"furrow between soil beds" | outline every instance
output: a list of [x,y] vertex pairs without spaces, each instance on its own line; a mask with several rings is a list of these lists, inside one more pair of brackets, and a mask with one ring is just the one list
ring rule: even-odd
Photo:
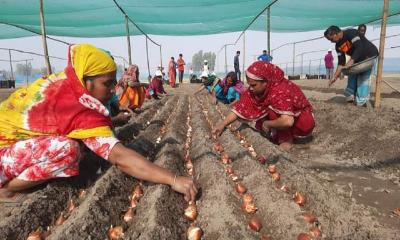
[[[147,188],[145,196],[140,201],[136,215],[125,235],[127,239],[182,239],[188,223],[183,216],[183,210],[187,204],[181,195],[173,191],[170,187],[163,185],[152,185]],[[185,97],[180,99],[175,107],[176,113],[171,123],[168,127],[165,135],[159,144],[160,149],[154,161],[158,165],[171,170],[179,175],[184,175],[184,153],[183,149],[186,138],[186,134],[187,126],[181,123],[185,121],[188,111],[188,99]]]
[[[101,239],[106,238],[106,233],[110,225],[122,225],[121,215],[129,208],[129,195],[136,181],[133,177],[130,177],[120,171],[115,166],[111,168],[98,180],[93,188],[88,190],[88,196],[83,202],[72,214],[65,222],[62,226],[56,227],[48,239]],[[155,141],[157,135],[164,123],[173,110],[173,107],[168,105],[161,109],[159,113],[155,115],[150,124],[144,131],[142,131],[134,141],[130,143],[128,147],[131,148],[152,160],[152,155],[156,154]],[[176,96],[170,99],[172,101],[176,100]],[[144,191],[146,196],[146,186]]]
[[[298,191],[304,194],[307,198],[307,202],[305,206],[302,210],[315,213],[322,226],[322,231],[327,238],[354,239],[395,239],[396,234],[393,230],[381,231],[383,227],[376,220],[372,219],[369,213],[363,207],[352,202],[347,198],[340,195],[333,185],[325,181],[314,175],[308,170],[302,167],[300,163],[288,157],[288,154],[283,154],[271,143],[257,132],[247,128],[239,130],[252,145],[257,153],[269,154],[269,163],[274,162],[278,169],[282,175],[281,182],[289,186],[291,193]],[[203,98],[204,104],[209,107],[209,113],[215,124],[222,119],[211,102]],[[222,136],[229,136],[226,140],[234,138],[226,131]],[[242,170],[248,168],[248,172],[253,169],[248,166],[242,166]],[[222,112],[227,112],[228,110],[225,106],[221,106]],[[252,162],[258,164],[254,158]],[[381,235],[384,231],[384,236]]]
[[[47,184],[46,188],[40,189],[28,195],[28,200],[18,207],[12,208],[1,206],[0,207],[3,220],[0,227],[0,235],[5,239],[26,239],[29,233],[39,228],[44,230],[48,226],[53,225],[55,220],[59,215],[67,206],[68,199],[78,194],[79,189],[85,189],[92,185],[99,177],[95,172],[102,166],[108,169],[108,164],[98,157],[89,152],[80,163],[80,175],[71,178],[63,179],[58,179]],[[133,119],[130,125],[141,125],[145,123],[146,117],[154,116],[155,112],[169,100],[174,100],[170,98],[166,98],[161,101],[148,104],[145,108],[149,108],[137,118]],[[15,231],[16,226],[18,226],[19,231]]]
[[[279,239],[295,239],[300,232],[308,232],[308,224],[304,221],[297,219],[301,214],[301,208],[291,199],[291,195],[283,192],[279,189],[279,185],[272,180],[264,165],[260,164],[253,159],[245,148],[238,142],[233,134],[229,131],[225,131],[217,141],[223,145],[225,153],[233,158],[232,166],[234,170],[239,176],[243,177],[243,183],[247,188],[250,193],[254,195],[255,203],[258,208],[257,213],[263,221],[265,231],[274,238]],[[213,106],[208,106],[208,114],[214,125],[221,119]]]
[[193,142],[190,152],[190,156],[193,161],[196,173],[195,175],[198,183],[202,190],[202,196],[197,205],[198,207],[199,215],[195,223],[201,227],[205,234],[205,239],[256,239],[260,238],[247,227],[247,220],[240,208],[240,201],[235,192],[227,176],[223,167],[219,162],[219,157],[212,150],[212,141],[210,140],[211,130],[205,121],[202,110],[198,104],[193,104],[192,108],[193,136]]

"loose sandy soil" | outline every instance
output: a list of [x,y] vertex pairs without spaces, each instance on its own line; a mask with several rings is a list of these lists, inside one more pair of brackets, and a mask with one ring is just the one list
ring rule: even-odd
[[[378,110],[370,108],[359,108],[345,103],[341,95],[345,82],[343,81],[328,89],[324,80],[296,80],[313,104],[317,125],[311,142],[296,144],[291,152],[285,153],[246,125],[235,123],[216,140],[211,137],[211,128],[230,110],[222,104],[214,105],[207,94],[191,95],[199,85],[182,84],[179,88],[166,90],[171,94],[159,100],[147,101],[143,107],[143,112],[137,115],[126,125],[116,129],[117,136],[129,147],[145,155],[150,161],[186,176],[185,162],[189,157],[193,162],[195,172],[194,177],[201,190],[196,204],[199,214],[194,223],[184,219],[183,212],[187,205],[182,196],[174,192],[168,187],[139,181],[122,173],[118,169],[88,152],[81,164],[81,174],[74,178],[55,180],[41,186],[28,194],[28,199],[19,205],[0,204],[0,239],[26,239],[30,232],[50,226],[50,234],[46,239],[106,239],[109,225],[124,227],[125,239],[185,239],[185,231],[192,224],[203,228],[205,239],[260,239],[261,235],[266,235],[273,239],[296,239],[300,233],[309,233],[310,228],[317,226],[322,232],[322,239],[400,239],[400,217],[391,212],[400,206],[400,94],[384,85],[383,91],[382,108]],[[259,233],[250,230],[246,224],[252,216],[241,210],[241,196],[235,192],[235,184],[225,171],[230,165],[253,196],[258,210],[254,215],[260,219],[263,226]],[[122,216],[129,207],[129,195],[136,184],[141,184],[145,194],[139,201],[134,219],[128,223],[122,222]],[[225,151],[233,160],[232,164],[223,164],[219,153],[213,149],[216,142],[221,143]],[[275,164],[281,176],[280,181],[274,182],[267,170],[267,165]],[[308,198],[304,206],[297,205],[291,198],[296,191]],[[62,226],[54,226],[54,222],[61,212],[65,212],[66,220]],[[319,221],[308,223],[301,217],[305,213],[313,213]],[[78,206],[70,213],[66,212],[67,203],[71,198]],[[400,89],[400,78],[394,77],[385,79]],[[260,164],[256,159],[261,156],[268,157],[265,165]],[[85,197],[77,198],[81,188],[87,191]],[[288,186],[288,193],[281,190],[283,185]],[[0,91],[3,97],[8,94]]]

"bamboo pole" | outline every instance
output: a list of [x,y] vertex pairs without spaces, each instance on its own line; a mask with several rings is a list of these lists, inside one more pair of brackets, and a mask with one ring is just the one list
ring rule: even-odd
[[162,72],[163,63],[162,62],[162,48],[160,44],[159,48],[160,52],[160,68],[161,66],[160,71]]
[[303,74],[303,58],[304,54],[302,52],[301,57],[301,66],[300,77],[300,79]]
[[25,60],[25,64],[26,74],[26,85],[28,88],[29,83],[28,76],[28,60]]
[[8,52],[9,50],[9,56],[10,66],[11,76],[10,80],[14,80],[13,69],[12,62],[12,58],[11,51],[9,48]]
[[52,72],[48,54],[47,39],[45,27],[45,20],[43,10],[43,0],[39,0],[40,6],[40,15],[41,29],[41,33],[44,52],[45,57],[45,61],[47,70],[47,74],[50,75]]
[[292,74],[294,77],[295,69],[295,47],[296,43],[293,43],[293,55],[292,70]]
[[271,51],[270,36],[270,26],[271,28],[270,23],[270,7],[268,7],[267,12],[267,48],[268,48],[267,50],[269,55],[271,55]]
[[[321,74],[321,69],[322,59],[319,59],[319,62],[318,75],[322,75]],[[320,76],[318,76],[318,77],[319,77]]]
[[243,68],[242,74],[245,74],[245,64],[246,48],[246,40],[245,33],[244,31],[243,38],[243,59],[242,70]]
[[[146,50],[147,64],[148,74],[148,78],[151,74],[150,73],[150,67],[149,58],[148,43],[148,39],[146,35]],[[151,79],[148,79],[149,83]]]
[[125,22],[127,38],[128,55],[129,65],[132,65],[131,47],[130,37],[129,24],[129,20],[127,15],[125,15]]
[[227,54],[226,47],[227,49],[227,44],[224,45],[225,53],[225,76],[227,73]]
[[375,101],[374,106],[375,108],[379,108],[381,103],[381,88],[382,76],[384,57],[384,50],[385,44],[386,28],[387,20],[389,4],[389,0],[384,0],[383,11],[381,26],[380,40],[379,51],[378,63],[377,72],[376,83],[375,96]]

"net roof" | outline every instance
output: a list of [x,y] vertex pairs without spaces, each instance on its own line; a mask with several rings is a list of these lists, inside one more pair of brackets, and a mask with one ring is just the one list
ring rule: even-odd
[[[266,31],[266,7],[271,4],[271,31],[280,32],[289,32],[319,30],[324,29],[331,25],[346,26],[351,26],[369,22],[380,19],[382,14],[383,0],[238,0],[114,0],[70,0],[66,1],[52,0],[43,0],[47,34],[57,36],[84,37],[109,37],[126,35],[124,15],[120,8],[124,11],[135,24],[129,23],[131,35],[138,35],[143,34],[137,27],[147,34],[158,35],[173,35],[177,36],[192,35],[203,35],[242,31],[246,29],[258,31]],[[4,39],[31,36],[36,34],[29,31],[40,33],[39,0],[0,0],[0,39]],[[396,25],[400,24],[400,0],[390,0],[389,7],[389,24]]]

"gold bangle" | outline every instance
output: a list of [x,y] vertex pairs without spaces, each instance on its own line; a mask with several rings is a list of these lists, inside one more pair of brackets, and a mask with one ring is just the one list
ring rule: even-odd
[[176,182],[177,176],[177,174],[175,173],[173,181],[172,187],[174,187]]

